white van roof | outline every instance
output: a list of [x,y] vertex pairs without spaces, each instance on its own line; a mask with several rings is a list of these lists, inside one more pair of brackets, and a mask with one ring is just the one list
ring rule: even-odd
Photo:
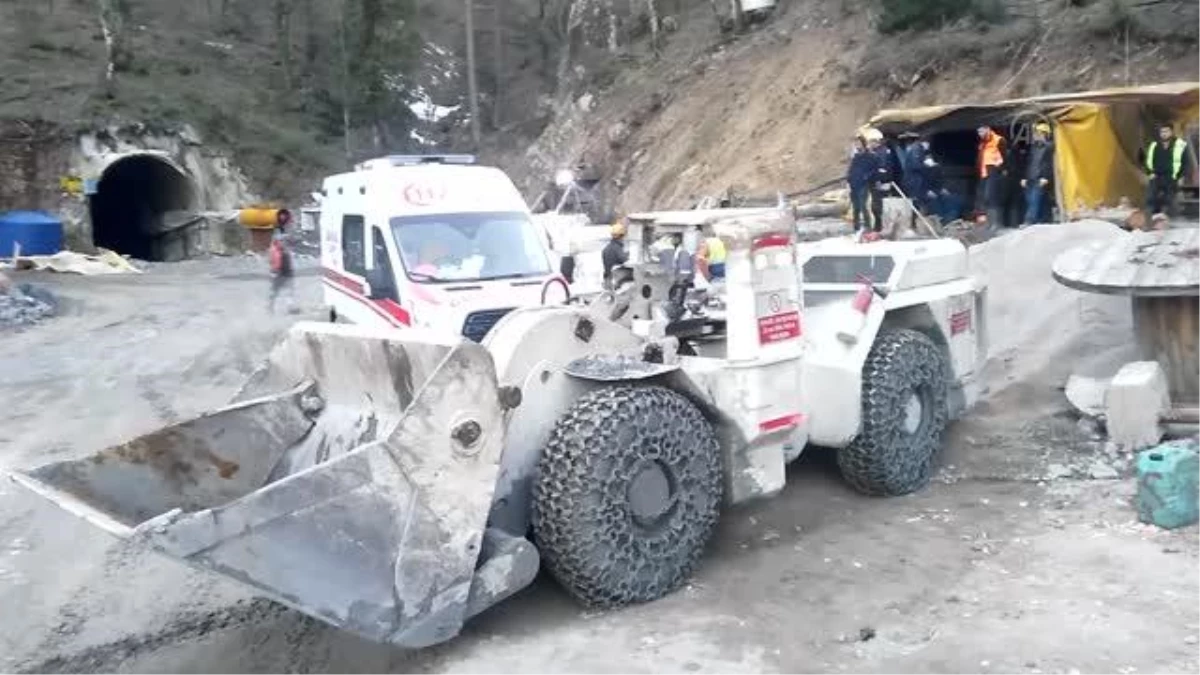
[[[342,203],[339,210],[364,210],[396,216],[475,212],[529,212],[528,206],[512,181],[499,168],[456,162],[432,163],[420,161],[407,161],[406,155],[366,161],[360,164],[358,170],[327,177],[323,184],[326,204]],[[359,205],[353,209],[349,209],[346,200]]]

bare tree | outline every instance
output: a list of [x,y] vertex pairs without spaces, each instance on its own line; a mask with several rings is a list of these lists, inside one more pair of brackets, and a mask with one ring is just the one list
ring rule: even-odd
[[132,56],[128,48],[126,27],[129,17],[128,0],[98,0],[99,8],[99,19],[106,48],[106,57],[105,82],[111,85],[117,72],[128,70]]
[[340,0],[339,13],[339,37],[342,67],[342,109],[344,148],[347,165],[353,162],[350,109],[351,103],[351,95],[349,53],[347,42],[347,10],[348,0]]
[[283,76],[284,90],[292,90],[293,78],[291,46],[291,18],[294,8],[294,0],[275,0],[273,8],[276,46]]
[[493,0],[494,22],[494,83],[492,117],[492,125],[493,129],[499,129],[502,121],[502,106],[503,102],[505,55],[505,33],[504,24],[505,14],[502,8],[503,0]]
[[651,35],[651,48],[656,58],[659,56],[661,47],[660,42],[660,23],[656,0],[646,0],[646,4]]

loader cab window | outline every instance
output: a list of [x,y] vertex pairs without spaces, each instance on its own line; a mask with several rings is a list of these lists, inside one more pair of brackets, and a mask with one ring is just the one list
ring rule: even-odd
[[803,279],[805,283],[820,284],[859,284],[863,277],[877,284],[885,284],[890,278],[895,266],[894,259],[890,256],[816,256],[803,263]]
[[365,222],[363,216],[353,215],[344,215],[342,222],[342,258],[343,270],[348,273],[362,276],[366,275],[365,256]]

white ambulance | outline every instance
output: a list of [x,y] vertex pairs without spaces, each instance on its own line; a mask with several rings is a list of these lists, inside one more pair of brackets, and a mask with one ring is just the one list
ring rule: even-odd
[[502,316],[518,306],[561,304],[571,299],[569,285],[559,272],[559,260],[552,254],[545,230],[535,225],[525,201],[511,180],[497,168],[476,165],[474,157],[466,155],[430,155],[422,156],[391,156],[363,162],[352,172],[327,177],[322,184],[320,215],[322,285],[331,320],[398,327],[420,327],[451,331],[479,341]]

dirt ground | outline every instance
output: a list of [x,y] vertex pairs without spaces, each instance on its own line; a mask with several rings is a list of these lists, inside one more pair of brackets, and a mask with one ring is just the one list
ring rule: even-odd
[[[921,493],[898,499],[864,499],[843,486],[827,457],[814,452],[789,470],[790,485],[780,498],[727,512],[712,551],[690,587],[657,602],[608,613],[585,613],[547,580],[473,622],[467,632],[448,644],[414,654],[364,642],[247,594],[231,584],[121,543],[3,480],[0,485],[0,671],[231,672],[795,672],[1197,672],[1200,625],[1197,528],[1164,533],[1135,522],[1128,458],[1112,452],[1095,432],[1074,419],[1057,388],[1011,383],[954,426],[937,480]],[[156,266],[143,275],[104,277],[17,275],[48,288],[64,300],[63,315],[20,333],[3,334],[0,358],[0,469],[23,468],[91,451],[223,403],[294,316],[265,314],[266,279],[263,261],[247,257]],[[301,300],[317,316],[318,283],[309,262],[301,266]]]

